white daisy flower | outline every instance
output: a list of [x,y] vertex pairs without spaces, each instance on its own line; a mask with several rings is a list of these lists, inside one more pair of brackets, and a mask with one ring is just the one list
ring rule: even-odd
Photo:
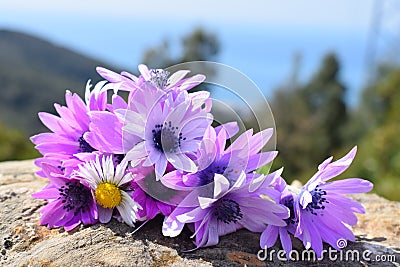
[[128,162],[123,160],[120,164],[114,167],[112,156],[104,157],[100,160],[97,156],[95,161],[91,161],[79,166],[79,170],[77,174],[82,180],[86,181],[94,192],[96,202],[98,211],[98,218],[101,223],[108,223],[111,219],[115,207],[118,210],[124,222],[133,227],[137,217],[138,209],[143,209],[137,202],[136,203],[128,193],[124,191],[123,185],[131,181],[133,178],[131,173],[126,173]]

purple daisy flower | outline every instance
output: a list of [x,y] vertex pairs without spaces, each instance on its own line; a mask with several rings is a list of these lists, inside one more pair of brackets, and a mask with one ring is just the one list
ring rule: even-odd
[[258,185],[255,185],[251,182],[246,182],[246,175],[243,171],[236,181],[232,186],[229,180],[220,174],[215,174],[212,186],[212,197],[202,196],[203,194],[207,195],[208,190],[199,192],[196,190],[189,194],[175,210],[164,220],[163,229],[163,235],[173,237],[178,235],[182,230],[185,223],[194,223],[194,234],[197,247],[217,245],[219,237],[235,231],[239,229],[244,228],[254,232],[262,232],[267,224],[282,226],[286,225],[283,219],[289,217],[289,211],[285,206],[275,203],[279,200],[280,192],[268,186],[270,182],[278,173],[273,173],[267,176],[260,175],[253,181],[257,181]]
[[[35,147],[44,157],[44,159],[35,161],[39,165],[41,162],[54,163],[59,167],[64,169],[69,175],[72,171],[70,167],[74,168],[83,160],[88,160],[93,158],[93,152],[96,151],[86,140],[85,135],[89,130],[90,118],[88,112],[91,110],[106,110],[107,93],[100,90],[104,83],[98,83],[92,92],[90,92],[91,86],[88,81],[86,89],[86,105],[83,101],[77,94],[73,94],[69,91],[66,92],[66,107],[55,103],[55,108],[60,117],[44,112],[39,113],[39,117],[43,124],[53,132],[43,133],[31,137],[32,142],[36,145]],[[43,176],[43,173],[38,174]]]
[[173,90],[181,91],[182,90],[188,90],[194,87],[203,82],[206,78],[204,75],[200,74],[195,75],[189,78],[185,79],[183,78],[191,71],[187,70],[180,70],[174,73],[170,76],[169,72],[162,69],[148,69],[147,65],[139,64],[138,68],[141,74],[141,78],[146,82],[151,84],[156,88],[167,92]]
[[97,72],[105,79],[113,84],[112,87],[115,93],[119,90],[132,92],[138,89],[143,89],[144,84],[148,84],[155,88],[165,91],[177,90],[179,91],[184,90],[188,90],[203,82],[206,78],[204,75],[200,74],[195,75],[189,78],[183,79],[190,71],[188,70],[180,70],[174,73],[170,76],[169,72],[162,69],[148,69],[147,65],[140,64],[138,67],[141,75],[138,77],[128,72],[124,71],[119,74],[101,67],[96,68]]
[[128,162],[123,160],[122,162],[115,167],[114,164],[115,164],[112,156],[103,156],[100,161],[100,157],[96,157],[96,160],[79,165],[79,171],[75,172],[76,178],[86,181],[92,190],[93,190],[99,215],[99,221],[102,223],[108,223],[111,219],[115,208],[118,211],[124,222],[133,227],[137,217],[137,213],[141,206],[136,202],[132,198],[126,191],[127,187],[133,178],[132,174],[126,170],[127,168]]
[[172,164],[175,168],[184,171],[195,172],[197,167],[193,160],[205,131],[212,121],[212,116],[207,110],[203,109],[199,102],[194,103],[185,90],[178,93],[172,92],[166,94],[157,89],[147,88],[150,90],[136,90],[134,99],[137,100],[131,102],[128,110],[115,110],[116,114],[125,121],[124,134],[134,135],[142,139],[127,153],[126,158],[131,161],[132,168],[142,163],[145,166],[154,166],[157,179],[160,179],[165,172],[168,162]]
[[[332,156],[319,165],[317,173],[299,190],[288,188],[282,196],[281,203],[287,206],[292,211],[286,228],[280,228],[268,226],[262,235],[260,243],[262,248],[272,246],[276,240],[279,233],[282,245],[286,251],[288,257],[291,250],[291,242],[287,233],[289,232],[293,234],[302,241],[306,249],[312,248],[320,258],[324,241],[336,249],[340,250],[339,241],[346,240],[354,241],[354,233],[345,225],[354,226],[357,222],[357,218],[353,213],[365,213],[365,210],[361,204],[343,195],[344,194],[364,193],[372,190],[373,184],[369,181],[357,178],[352,178],[330,182],[327,181],[343,173],[351,164],[356,154],[357,149],[355,146],[346,156],[332,163]],[[284,181],[280,180],[281,188]]]
[[255,175],[253,171],[260,167],[270,163],[277,155],[277,151],[264,152],[260,153],[260,151],[270,139],[273,133],[273,129],[269,128],[254,135],[251,129],[241,135],[226,149],[226,140],[230,138],[239,131],[236,123],[230,123],[224,124],[216,128],[209,126],[204,134],[198,153],[196,163],[199,170],[195,173],[183,173],[180,171],[173,171],[165,175],[162,180],[165,185],[172,188],[181,189],[185,187],[197,187],[206,185],[214,181],[214,174],[221,174],[225,177],[232,183],[238,178],[242,171],[247,174],[247,178],[250,179]]
[[94,199],[90,189],[78,180],[74,179],[65,178],[63,173],[59,168],[43,163],[42,168],[45,175],[51,181],[42,191],[32,194],[33,197],[47,200],[48,204],[46,206],[39,210],[42,214],[40,221],[41,225],[46,225],[50,228],[63,226],[66,231],[69,231],[77,226],[81,223],[88,225],[96,223],[98,218],[97,209]]

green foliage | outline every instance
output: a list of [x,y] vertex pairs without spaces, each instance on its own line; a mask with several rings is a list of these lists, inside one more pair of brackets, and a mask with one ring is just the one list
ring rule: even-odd
[[352,146],[358,144],[358,153],[353,163],[349,169],[342,177],[359,177],[373,182],[375,192],[389,199],[400,200],[400,140],[399,136],[400,130],[400,70],[389,66],[381,67],[376,84],[365,88],[359,107],[353,111],[348,112],[344,99],[345,88],[338,80],[339,64],[333,55],[328,55],[324,60],[320,69],[307,85],[277,91],[272,102],[272,107],[277,125],[278,146],[279,154],[273,165],[277,167],[285,166],[284,177],[290,182],[296,178],[305,183],[317,169],[318,164],[330,155],[342,156],[349,151]]
[[0,161],[13,160],[18,160],[38,157],[40,154],[35,150],[33,145],[26,136],[25,136],[19,131],[15,129],[9,128],[0,123]]
[[307,175],[316,169],[316,164],[330,155],[344,144],[344,140],[342,134],[343,128],[347,120],[346,104],[344,100],[345,88],[338,79],[339,65],[337,59],[333,54],[329,54],[324,58],[321,66],[310,82],[303,86],[293,87],[289,89],[279,90],[275,93],[272,103],[272,109],[274,114],[277,127],[277,131],[279,156],[275,162],[276,166],[285,166],[284,176],[290,181],[298,178],[304,182],[307,178]]
[[219,41],[215,35],[200,28],[199,28],[182,38],[181,43],[181,52],[175,57],[171,56],[169,41],[165,40],[160,46],[148,49],[145,53],[142,62],[150,67],[162,68],[166,68],[173,65],[185,62],[194,61],[204,61],[211,60],[218,54],[220,47]]
[[359,142],[359,152],[353,166],[349,171],[353,176],[366,178],[374,182],[374,190],[385,197],[395,200],[400,200],[400,164],[400,140],[399,136],[400,130],[400,70],[398,69],[382,76],[375,85],[365,89],[369,96],[374,96],[375,103],[381,103],[378,109],[374,109],[374,106],[368,108],[364,105],[362,110],[371,116],[369,121],[371,126]]

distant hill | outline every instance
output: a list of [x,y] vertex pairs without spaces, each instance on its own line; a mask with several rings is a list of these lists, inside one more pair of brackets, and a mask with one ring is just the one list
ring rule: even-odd
[[54,44],[42,39],[23,33],[5,30],[0,30],[0,121],[10,127],[18,129],[29,135],[35,134],[45,129],[38,119],[37,114],[40,111],[48,111],[54,113],[53,103],[57,102],[61,104],[65,103],[64,95],[66,89],[79,93],[82,97],[87,80],[90,79],[95,83],[102,78],[95,71],[96,66],[101,66],[110,67],[109,64],[90,58]]

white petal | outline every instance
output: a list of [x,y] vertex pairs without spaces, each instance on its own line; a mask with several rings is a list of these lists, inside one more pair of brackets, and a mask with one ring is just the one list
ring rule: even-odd
[[222,196],[228,191],[230,183],[229,183],[228,179],[223,176],[224,175],[218,174],[216,173],[214,176],[214,199],[218,199]]
[[138,67],[139,70],[144,79],[147,81],[151,79],[151,74],[147,66],[143,64],[140,64]]
[[125,160],[136,162],[139,160],[141,160],[148,155],[145,149],[145,143],[144,141],[137,144],[129,151],[128,152],[125,157],[127,159]]
[[168,80],[168,87],[171,87],[184,78],[190,71],[188,70],[179,70],[171,75]]
[[170,153],[172,154],[167,154],[167,159],[177,170],[184,171],[188,172],[193,173],[197,171],[197,166],[190,158],[183,154],[174,154]]
[[201,209],[205,209],[209,207],[215,202],[219,199],[214,199],[203,197],[198,197],[199,203],[199,207],[200,205]]
[[305,191],[305,190],[301,193],[300,198],[300,203],[303,209],[305,209],[306,208],[308,204],[312,202],[312,196],[309,191]]
[[185,224],[178,221],[179,220],[168,218],[170,217],[166,217],[164,220],[162,228],[162,232],[164,236],[174,237],[178,236],[181,232]]

